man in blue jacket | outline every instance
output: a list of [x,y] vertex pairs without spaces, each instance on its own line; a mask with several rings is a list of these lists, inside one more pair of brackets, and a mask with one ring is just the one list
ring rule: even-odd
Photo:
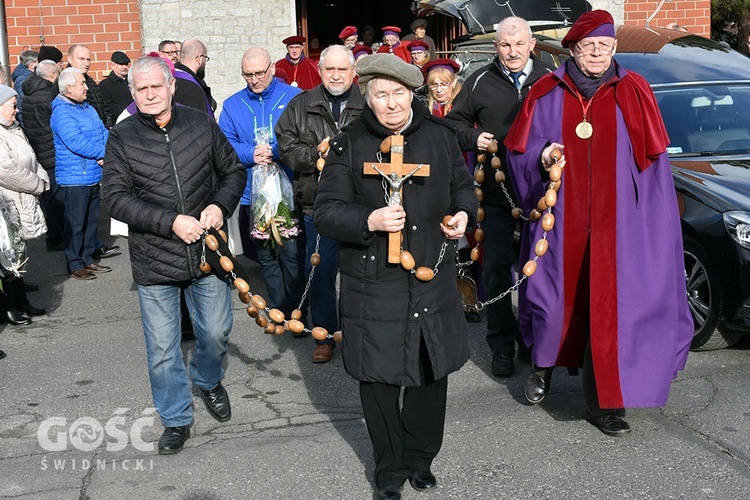
[[55,177],[62,193],[65,209],[64,249],[69,276],[76,279],[89,280],[96,278],[95,273],[110,272],[111,268],[99,265],[96,261],[94,254],[97,248],[97,235],[100,205],[100,194],[99,185],[108,132],[95,110],[86,100],[88,91],[83,73],[76,68],[67,68],[59,75],[58,82],[60,94],[52,101],[51,126],[55,149]]
[[[247,183],[240,202],[242,209],[246,211],[252,228],[253,220],[252,181],[254,166],[272,163],[279,165],[291,182],[293,178],[292,170],[280,162],[277,140],[274,134],[274,128],[290,100],[302,91],[274,79],[275,67],[267,51],[259,47],[253,47],[246,51],[241,61],[241,72],[248,86],[231,96],[224,102],[219,125],[248,171]],[[304,239],[293,237],[284,240],[280,246],[273,243],[273,235],[266,239],[254,239],[262,276],[267,290],[270,305],[283,311],[288,317],[292,310],[298,307],[304,287]],[[256,144],[256,134],[266,128],[270,136],[269,144]]]

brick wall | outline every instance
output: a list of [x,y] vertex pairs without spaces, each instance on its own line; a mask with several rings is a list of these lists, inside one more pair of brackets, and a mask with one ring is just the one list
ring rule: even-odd
[[18,63],[18,56],[22,51],[30,49],[38,50],[43,39],[45,45],[55,46],[63,52],[65,61],[68,48],[74,43],[85,43],[92,51],[92,62],[89,74],[98,82],[109,70],[108,62],[113,51],[124,51],[131,59],[141,56],[141,27],[138,0],[5,0],[9,50],[11,71]]
[[[685,27],[692,33],[710,37],[711,7],[710,0],[676,0],[665,3],[663,7],[650,23],[650,26],[663,27],[668,23],[675,22]],[[646,19],[654,12],[660,1],[634,1],[628,0],[624,5],[624,24],[641,26],[645,25]]]

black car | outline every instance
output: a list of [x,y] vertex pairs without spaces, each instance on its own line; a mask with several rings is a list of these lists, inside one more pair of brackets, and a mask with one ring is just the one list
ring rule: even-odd
[[617,62],[626,68],[636,71],[648,80],[655,94],[671,140],[668,150],[671,162],[682,222],[688,297],[696,328],[692,346],[694,350],[710,350],[728,346],[737,341],[742,333],[750,331],[750,59],[723,45],[703,37],[665,29],[622,26],[618,30]]
[[[711,350],[730,346],[750,330],[750,59],[720,43],[689,33],[657,28],[619,26],[617,32],[618,45],[615,59],[621,65],[642,75],[649,81],[658,101],[671,141],[668,151],[672,166],[682,224],[688,298],[695,325],[692,350]],[[457,40],[454,57],[464,64],[463,78],[493,59],[492,32]],[[557,65],[569,56],[559,43],[566,30],[557,26],[556,30],[537,33],[536,55]]]

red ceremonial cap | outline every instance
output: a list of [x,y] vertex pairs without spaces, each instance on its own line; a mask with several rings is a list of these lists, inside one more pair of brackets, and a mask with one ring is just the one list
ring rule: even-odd
[[357,28],[354,26],[346,26],[340,33],[338,36],[339,39],[344,40],[352,36],[356,36],[357,34]]
[[285,38],[282,42],[282,43],[288,46],[289,45],[302,45],[306,40],[306,38],[302,36],[294,35],[296,36],[292,36]]
[[577,19],[563,39],[561,43],[563,47],[567,47],[571,44],[576,43],[584,38],[600,36],[615,37],[614,20],[611,14],[605,10],[598,10],[587,11]]
[[425,75],[425,76],[432,70],[438,68],[442,68],[447,69],[455,74],[460,70],[460,64],[454,60],[446,59],[438,59],[429,61],[423,65],[422,69]]
[[429,47],[427,43],[421,40],[415,40],[411,42],[410,42],[408,46],[408,50],[413,52],[414,51],[423,51],[427,52]]
[[171,73],[173,77],[175,73],[175,69],[174,66],[172,62],[169,58],[163,57],[157,52],[156,51],[152,51],[145,56],[148,57],[153,57],[162,59],[169,67]]
[[357,45],[351,49],[355,59],[364,55],[371,55],[373,50],[369,47],[365,45]]
[[382,28],[382,31],[384,35],[394,35],[398,36],[401,32],[401,28],[394,26],[386,26]]

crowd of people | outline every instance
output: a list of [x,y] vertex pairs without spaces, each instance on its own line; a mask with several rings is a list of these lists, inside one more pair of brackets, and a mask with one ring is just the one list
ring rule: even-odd
[[[553,367],[582,368],[587,420],[608,436],[630,433],[624,408],[664,406],[671,381],[684,366],[693,330],[685,296],[677,202],[661,195],[673,191],[666,151],[668,139],[651,91],[641,76],[617,66],[614,21],[609,13],[597,9],[580,16],[562,42],[572,57],[555,70],[533,55],[535,40],[527,21],[513,16],[499,23],[494,39],[497,57],[459,84],[459,63],[437,57],[424,19],[415,20],[407,37],[395,26],[383,26],[383,44],[374,44],[374,29],[346,26],[339,35],[341,42],[316,53],[317,62],[304,54],[304,36],[285,37],[286,57],[274,62],[265,47],[249,47],[238,63],[244,86],[224,101],[217,121],[217,104],[205,79],[209,48],[197,38],[161,41],[156,51],[133,62],[122,51],[111,54],[110,74],[98,84],[87,75],[92,55],[84,44],[69,47],[66,65],[56,47],[22,53],[14,88],[0,85],[0,193],[12,201],[23,240],[47,234],[47,250],[64,250],[69,277],[87,281],[111,270],[99,261],[118,252],[97,239],[100,203],[111,217],[127,224],[132,272],[138,289],[153,400],[165,429],[157,448],[162,455],[180,452],[189,436],[193,413],[190,383],[196,385],[210,415],[222,423],[232,418],[229,396],[221,381],[232,317],[230,282],[224,275],[204,271],[202,245],[206,232],[221,229],[230,216],[238,219],[245,254],[258,262],[270,307],[330,332],[341,331],[344,368],[360,385],[360,398],[375,457],[374,482],[378,498],[399,499],[406,480],[418,491],[438,485],[430,467],[442,444],[449,376],[469,359],[466,319],[457,286],[459,241],[482,246],[480,277],[487,299],[497,298],[516,282],[513,236],[523,213],[521,253],[538,264],[519,289],[519,322],[514,315],[510,293],[486,306],[486,339],[492,353],[491,372],[499,378],[515,374],[515,359],[532,363],[524,391],[530,404],[541,404],[550,390]],[[21,325],[45,311],[30,305],[20,273],[5,269],[0,305],[5,321]],[[179,343],[186,323],[192,326],[196,343],[189,369],[185,368]],[[337,347],[331,335],[315,341],[311,362],[326,363]],[[559,223],[533,217],[542,196]],[[654,260],[650,266],[635,266],[645,255]],[[653,297],[642,294],[647,280]]]

